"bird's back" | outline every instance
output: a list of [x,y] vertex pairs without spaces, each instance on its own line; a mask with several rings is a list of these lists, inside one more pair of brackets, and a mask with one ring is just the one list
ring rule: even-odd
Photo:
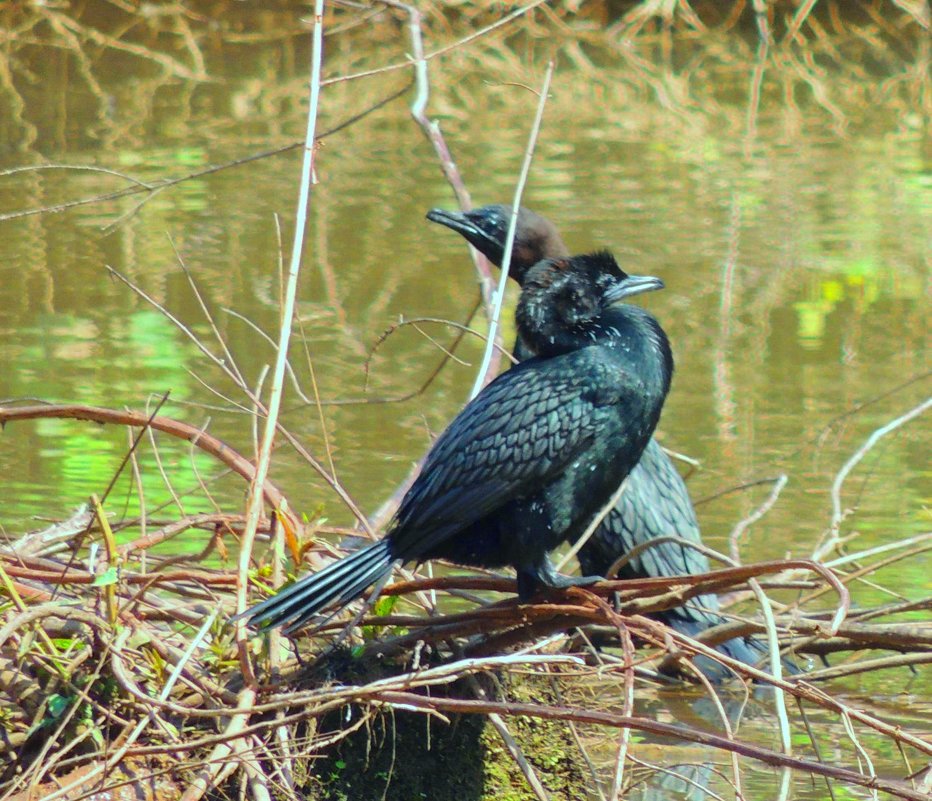
[[[622,354],[598,343],[552,358],[533,358],[499,376],[474,399],[435,443],[421,473],[401,503],[391,533],[397,557],[414,560],[442,557],[461,562],[490,566],[513,563],[516,549],[549,550],[588,522],[605,493],[609,494],[633,465],[650,434],[657,412],[657,400],[645,391],[643,380],[628,370]],[[630,459],[618,458],[619,450],[632,454]]]

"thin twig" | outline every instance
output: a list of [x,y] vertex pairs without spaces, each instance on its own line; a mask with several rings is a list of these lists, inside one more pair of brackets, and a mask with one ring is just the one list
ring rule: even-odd
[[[241,613],[247,608],[248,573],[251,562],[251,551],[262,509],[262,486],[268,473],[284,385],[286,363],[293,323],[311,187],[314,176],[315,152],[315,135],[319,105],[323,38],[323,0],[316,0],[314,10],[315,15],[312,40],[310,95],[304,157],[300,178],[300,186],[292,251],[281,318],[278,346],[263,434],[254,478],[247,503],[247,522],[241,541],[236,612]],[[249,636],[245,620],[239,619],[236,628],[241,667],[248,684],[254,686],[255,682],[248,646]]]
[[775,480],[774,485],[768,498],[756,509],[749,515],[736,524],[729,536],[730,555],[735,564],[741,564],[739,545],[739,540],[747,529],[762,518],[774,505],[787,482],[789,478],[784,474],[780,474]]
[[373,700],[394,704],[402,704],[409,709],[488,714],[492,710],[504,715],[523,715],[541,719],[572,720],[579,722],[620,728],[625,726],[738,753],[774,766],[787,767],[833,778],[856,786],[875,787],[909,801],[927,801],[927,795],[910,787],[907,783],[878,776],[869,776],[840,766],[821,764],[775,752],[752,744],[733,741],[721,736],[677,725],[669,724],[642,717],[630,717],[587,709],[504,702],[491,702],[453,698],[427,697],[410,692],[384,691],[375,695]]
[[831,488],[832,510],[831,526],[828,533],[828,537],[813,553],[813,560],[822,560],[836,545],[839,540],[841,524],[845,516],[841,499],[841,493],[844,482],[849,474],[881,438],[932,408],[932,396],[894,420],[874,431],[861,447],[855,452],[843,466],[836,476]]
[[498,287],[494,298],[491,317],[485,351],[469,398],[475,398],[491,377],[492,359],[498,335],[498,329],[512,255],[517,225],[517,217],[540,131],[554,69],[554,63],[552,59],[548,64],[542,84],[538,106],[528,139],[523,162],[518,178],[513,198],[511,216],[505,242]]
[[[41,214],[60,213],[70,209],[86,205],[114,200],[144,192],[149,192],[148,199],[160,191],[176,185],[274,156],[290,152],[300,147],[305,143],[299,141],[223,163],[208,166],[202,169],[147,184],[141,181],[131,187],[65,202],[46,207],[23,209],[11,212],[0,213],[0,222]],[[348,127],[404,95],[411,86],[406,85],[362,111],[352,115],[318,136],[319,141]],[[46,169],[56,165],[41,165],[40,168]],[[22,171],[28,171],[34,167],[22,167]]]

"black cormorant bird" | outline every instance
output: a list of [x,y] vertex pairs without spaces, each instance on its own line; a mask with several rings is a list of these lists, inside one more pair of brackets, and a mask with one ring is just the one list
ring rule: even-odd
[[[635,547],[666,536],[673,536],[701,545],[700,529],[685,483],[669,457],[656,440],[651,437],[638,463],[629,473],[625,490],[616,505],[577,555],[584,575],[606,575],[615,562]],[[512,207],[508,205],[492,204],[464,212],[452,212],[437,208],[429,210],[427,217],[459,233],[496,266],[501,266]],[[522,206],[519,210],[509,272],[510,277],[522,284],[530,267],[542,259],[566,257],[568,251],[553,222]],[[711,569],[707,557],[698,551],[673,542],[662,542],[644,550],[630,559],[617,573],[618,578],[659,578],[677,575],[705,573]],[[651,615],[683,634],[694,636],[726,620],[718,613],[718,597],[712,593],[692,598],[686,605]],[[765,644],[755,637],[731,639],[715,647],[725,655],[753,666],[768,654]],[[693,661],[711,679],[721,681],[735,675],[721,664],[700,655]],[[535,353],[520,331],[513,353],[521,361]]]
[[524,600],[540,589],[591,583],[599,577],[573,578],[556,573],[547,554],[565,540],[579,536],[638,460],[657,423],[674,367],[666,335],[653,317],[642,308],[618,302],[627,297],[663,287],[659,278],[626,275],[607,252],[543,261],[526,271],[516,314],[517,330],[536,355],[497,377],[471,401],[436,440],[417,479],[405,495],[385,537],[301,580],[242,614],[263,629],[284,624],[286,631],[295,631],[325,609],[342,607],[388,576],[395,564],[441,558],[461,564],[488,567],[514,566],[520,595]]

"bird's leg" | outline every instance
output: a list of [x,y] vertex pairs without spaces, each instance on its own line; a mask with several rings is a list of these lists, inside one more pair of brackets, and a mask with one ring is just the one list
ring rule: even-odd
[[622,605],[620,592],[617,591],[613,593],[613,609],[616,613],[620,612],[621,606]]
[[530,568],[518,569],[517,581],[519,597],[523,600],[527,600],[535,594],[539,589],[556,590],[577,586],[588,586],[604,579],[599,575],[580,577],[563,575],[556,571],[549,559],[545,557],[542,562]]
[[588,576],[568,576],[553,572],[548,582],[543,585],[550,589],[564,589],[570,587],[577,587],[590,586],[603,580],[603,577],[598,575]]
[[517,572],[517,588],[520,601],[528,601],[535,595],[540,585],[536,577],[523,570],[519,569]]

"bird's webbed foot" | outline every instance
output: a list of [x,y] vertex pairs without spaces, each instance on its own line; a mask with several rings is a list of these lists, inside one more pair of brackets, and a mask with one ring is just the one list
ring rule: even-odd
[[543,563],[532,568],[518,569],[517,579],[519,599],[526,601],[539,591],[558,590],[579,586],[588,586],[603,580],[602,576],[597,575],[580,577],[576,576],[568,576],[557,572],[554,568],[549,559]]

